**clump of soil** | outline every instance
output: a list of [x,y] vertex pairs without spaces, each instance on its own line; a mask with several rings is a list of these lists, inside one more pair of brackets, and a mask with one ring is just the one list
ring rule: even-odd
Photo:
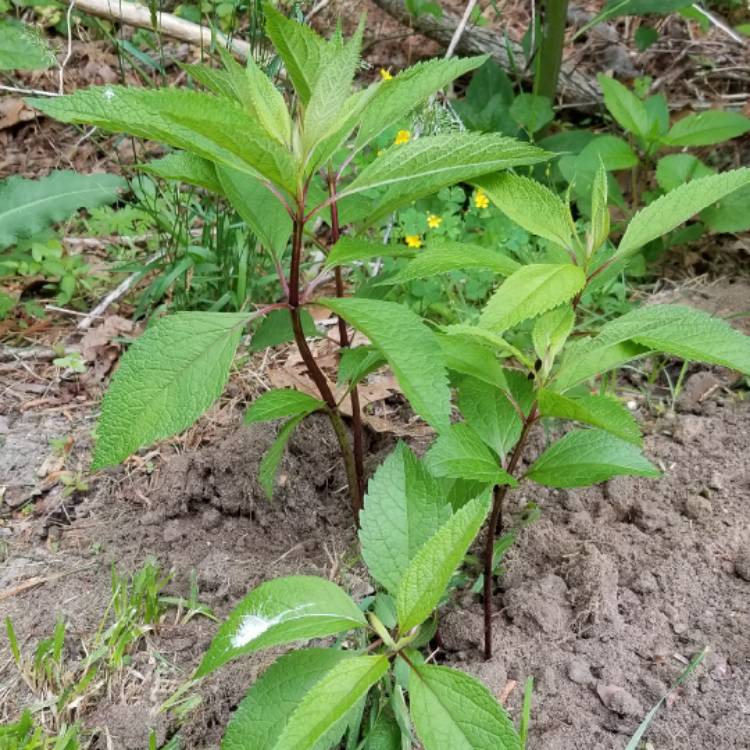
[[[445,648],[438,658],[479,675],[517,718],[524,679],[533,675],[535,684],[530,750],[621,749],[651,706],[661,697],[692,655],[707,645],[712,651],[688,683],[661,710],[648,736],[657,748],[710,747],[747,750],[750,727],[750,483],[746,460],[750,407],[720,388],[684,406],[690,410],[646,425],[646,454],[665,471],[660,481],[619,477],[598,488],[559,491],[528,485],[510,497],[510,512],[533,500],[542,507],[542,518],[521,533],[496,590],[495,656],[489,663],[481,660],[482,603],[466,593],[445,610],[440,629]],[[114,472],[75,508],[75,514],[52,547],[24,534],[17,520],[0,580],[2,590],[35,576],[49,577],[48,583],[2,602],[27,646],[50,633],[57,615],[63,613],[76,637],[85,639],[98,624],[109,598],[109,565],[135,571],[150,553],[175,574],[169,592],[186,594],[191,569],[196,572],[201,598],[221,618],[261,580],[298,572],[334,578],[359,599],[371,590],[359,564],[343,474],[331,430],[324,418],[312,418],[294,435],[280,469],[279,490],[270,503],[256,481],[259,461],[276,433],[273,427],[240,428],[216,444],[174,457],[153,476]],[[169,619],[137,655],[125,687],[104,697],[85,721],[103,730],[95,748],[140,749],[141,735],[125,729],[153,727],[159,738],[171,736],[179,726],[155,710],[196,667],[215,630],[215,624],[199,616],[186,624]],[[203,701],[180,728],[184,748],[216,748],[229,717],[251,683],[275,655],[265,653],[231,664],[196,687]],[[12,716],[27,699],[8,664],[0,676],[5,715]],[[533,452],[544,446],[542,430],[534,436]],[[375,465],[381,445],[372,444],[369,451]]]
[[[475,602],[466,612],[448,618],[442,639],[457,650],[451,659],[486,680],[496,694],[502,694],[509,679],[521,686],[529,674],[536,678],[531,749],[623,748],[645,715],[684,669],[688,659],[707,646],[710,651],[701,668],[672,698],[658,716],[648,736],[656,748],[725,748],[750,748],[750,474],[747,464],[750,404],[711,400],[703,414],[686,414],[656,421],[646,438],[645,452],[665,473],[659,481],[621,476],[600,486],[579,490],[526,489],[524,494],[543,508],[542,518],[525,531],[507,557],[507,571],[497,593],[498,614],[494,635],[494,659],[480,664],[481,607]],[[523,689],[517,687],[509,697],[511,714],[519,711]]]

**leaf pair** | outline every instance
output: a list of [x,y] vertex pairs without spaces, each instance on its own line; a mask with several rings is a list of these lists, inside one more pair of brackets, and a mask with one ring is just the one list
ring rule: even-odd
[[398,623],[401,632],[405,633],[423,622],[437,606],[453,573],[476,535],[488,511],[489,501],[486,493],[469,502],[453,515],[444,487],[413,454],[405,445],[399,444],[378,470],[369,484],[361,519],[360,539],[363,556],[373,577],[395,597]]
[[[255,683],[234,713],[222,742],[222,750],[327,750],[341,740],[349,724],[349,717],[357,713],[369,690],[384,677],[388,668],[387,656],[360,656],[330,649],[306,649],[281,656]],[[505,712],[488,689],[473,677],[445,667],[418,664],[413,666],[409,681],[409,712],[425,750],[442,750],[448,746],[457,750],[521,750],[520,740]],[[372,750],[398,750],[404,730],[389,712],[382,712],[368,735],[366,747]]]

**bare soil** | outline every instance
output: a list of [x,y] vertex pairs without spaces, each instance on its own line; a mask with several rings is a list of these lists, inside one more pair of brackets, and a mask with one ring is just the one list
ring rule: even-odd
[[[542,509],[542,518],[522,533],[496,591],[495,657],[487,664],[481,660],[481,602],[460,591],[441,619],[444,648],[437,658],[479,675],[517,717],[525,678],[535,677],[531,750],[615,749],[621,747],[697,650],[712,649],[695,676],[670,699],[648,735],[655,748],[750,748],[750,474],[747,467],[750,403],[736,399],[723,374],[704,370],[690,375],[676,415],[653,419],[642,398],[638,402],[646,433],[646,453],[666,471],[661,481],[620,478],[587,490],[552,491],[530,485],[511,498],[510,511],[533,499]],[[39,576],[44,582],[1,601],[27,650],[50,633],[59,614],[70,624],[69,657],[95,632],[110,597],[110,565],[132,572],[151,554],[175,576],[168,590],[186,595],[190,570],[196,570],[202,599],[222,617],[250,589],[266,578],[302,572],[334,578],[359,598],[371,590],[360,566],[333,436],[324,420],[313,418],[295,436],[283,464],[277,498],[269,504],[256,481],[257,465],[274,432],[262,427],[236,429],[214,444],[176,455],[151,474],[146,462],[108,473],[90,491],[66,500],[52,491],[40,495],[33,514],[12,513],[0,528],[5,560],[0,565],[0,593]],[[216,627],[200,616],[183,625],[169,617],[158,633],[150,635],[128,669],[83,714],[88,725],[102,730],[94,747],[143,750],[151,727],[161,741],[178,729],[174,717],[157,714],[158,706],[191,674]],[[82,453],[87,450],[88,413],[73,424],[56,413],[5,416],[0,484],[40,485],[33,473],[49,454],[48,438],[74,432]],[[273,653],[233,664],[197,687],[203,701],[181,728],[184,748],[215,748],[233,708]],[[0,662],[0,718],[12,717],[31,698],[7,659]],[[369,448],[375,466],[389,441],[379,437]],[[531,453],[544,444],[541,430]]]

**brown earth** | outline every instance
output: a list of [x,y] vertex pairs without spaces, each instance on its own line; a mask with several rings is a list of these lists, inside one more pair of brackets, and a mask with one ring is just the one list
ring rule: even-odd
[[[659,481],[621,478],[587,490],[552,491],[528,485],[511,499],[511,510],[532,499],[542,507],[542,518],[521,534],[496,595],[495,657],[487,664],[480,659],[481,605],[472,595],[461,592],[443,614],[441,629],[445,650],[436,657],[479,675],[498,696],[510,694],[505,705],[517,718],[524,679],[535,677],[531,750],[622,749],[642,718],[684,668],[687,659],[707,645],[711,651],[692,679],[674,694],[647,735],[655,748],[750,748],[750,476],[747,468],[750,404],[737,399],[719,374],[703,371],[689,376],[678,415],[651,419],[642,398],[637,398],[646,433],[646,454],[666,471]],[[268,504],[256,480],[258,460],[273,438],[269,428],[238,429],[213,445],[179,454],[150,476],[143,467],[109,473],[93,490],[52,514],[54,490],[37,503],[44,509],[27,518],[16,512],[0,530],[6,554],[0,569],[0,593],[39,575],[48,582],[2,601],[3,614],[12,618],[25,649],[51,632],[58,614],[70,622],[70,654],[96,630],[110,595],[110,565],[132,572],[151,554],[175,574],[169,591],[186,595],[190,570],[196,571],[202,599],[221,617],[250,589],[266,578],[303,572],[334,578],[359,598],[371,590],[360,566],[332,434],[323,420],[311,418],[295,436],[283,464],[277,498]],[[210,640],[216,625],[200,616],[183,625],[169,617],[157,634],[151,634],[131,665],[85,715],[87,724],[103,729],[94,747],[143,750],[151,726],[161,740],[175,731],[174,718],[156,714],[157,707],[188,677]],[[215,748],[233,707],[271,657],[266,655],[235,663],[195,688],[203,699],[181,730],[184,748]],[[48,439],[72,429],[58,414],[7,417],[0,483],[34,484],[33,472],[49,453]],[[11,716],[30,699],[8,659],[0,665],[0,718]],[[388,446],[382,438],[369,449],[375,466]],[[537,433],[531,453],[542,447],[544,435]]]

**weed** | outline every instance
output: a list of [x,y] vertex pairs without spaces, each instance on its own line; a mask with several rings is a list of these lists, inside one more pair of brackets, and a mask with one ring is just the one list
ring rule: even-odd
[[[0,746],[21,750],[75,750],[89,746],[93,736],[91,730],[82,730],[80,720],[89,705],[106,690],[111,690],[114,683],[123,679],[125,669],[145,638],[161,624],[170,608],[175,608],[177,617],[184,622],[197,615],[213,618],[212,612],[200,601],[194,574],[191,580],[188,600],[161,594],[171,577],[162,575],[154,559],[150,559],[132,576],[121,576],[113,566],[111,599],[97,631],[90,642],[80,642],[83,658],[77,659],[70,655],[71,639],[65,621],[60,617],[51,636],[41,640],[29,657],[23,654],[11,618],[5,620],[6,635],[11,655],[20,676],[34,698],[33,706],[24,711],[18,722],[0,729]],[[191,697],[188,705],[195,707],[195,698]]]

